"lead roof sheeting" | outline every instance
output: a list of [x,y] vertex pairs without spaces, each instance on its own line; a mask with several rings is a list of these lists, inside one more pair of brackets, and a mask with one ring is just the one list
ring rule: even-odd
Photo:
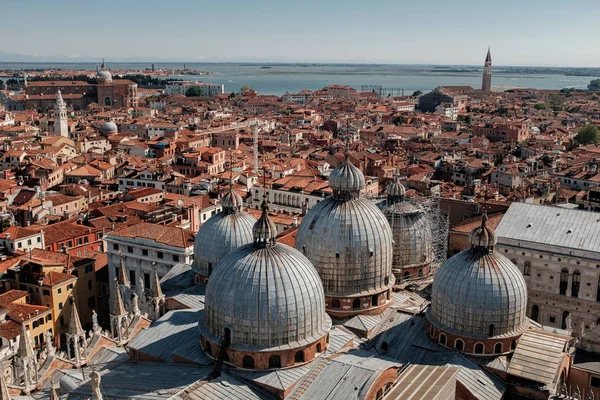
[[562,361],[564,347],[568,339],[533,331],[527,331],[521,338],[518,343],[508,368],[507,373],[511,375],[517,376],[548,385],[552,384]]
[[[502,239],[508,239],[569,248],[600,253],[600,214],[581,210],[572,210],[554,207],[521,203],[512,203],[496,230],[497,236],[501,244]],[[572,233],[567,233],[570,229]]]
[[213,380],[205,382],[201,382],[187,389],[183,392],[173,397],[173,400],[220,400],[224,399],[233,400],[251,400],[272,399],[268,395],[260,393],[241,381],[234,377],[223,373],[221,376]]
[[183,344],[191,342],[198,343],[199,338],[198,329],[198,323],[200,310],[178,310],[169,312],[152,324],[152,328],[141,331],[129,344],[128,347],[139,351],[145,354],[162,359],[167,362],[172,362],[172,353]]
[[241,378],[283,390],[286,390],[295,384],[305,375],[309,372],[311,364],[298,367],[273,371],[258,371],[254,372],[232,369],[229,372]]

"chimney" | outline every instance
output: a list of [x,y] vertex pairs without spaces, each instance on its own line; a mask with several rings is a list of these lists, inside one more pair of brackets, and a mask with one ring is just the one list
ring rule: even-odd
[[297,227],[298,225],[298,218],[296,217],[293,218],[293,224],[292,222],[293,227]]

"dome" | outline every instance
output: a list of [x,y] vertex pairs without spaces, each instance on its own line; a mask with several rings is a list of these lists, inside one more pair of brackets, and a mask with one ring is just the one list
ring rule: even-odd
[[[193,271],[197,274],[205,276],[209,276],[212,269],[220,262],[222,258],[238,248],[253,241],[253,227],[257,220],[247,213],[241,211],[241,197],[231,191],[223,197],[222,205],[223,211],[211,217],[201,226],[196,235],[194,243],[194,260],[192,264]],[[239,197],[239,208],[237,202]]]
[[101,66],[96,75],[96,78],[99,84],[107,83],[111,83],[112,81],[112,75],[105,65],[104,61],[103,61]]
[[482,217],[482,225],[474,229],[470,234],[470,240],[472,247],[481,247],[493,249],[497,242],[496,235],[494,231],[486,226],[487,219],[487,213],[484,213]]
[[430,322],[442,330],[459,335],[480,338],[486,338],[500,335],[515,336],[521,333],[526,327],[527,288],[525,280],[517,267],[503,255],[494,251],[492,245],[496,241],[492,230],[486,227],[484,217],[482,225],[472,232],[471,237],[477,239],[472,248],[457,254],[446,261],[439,269],[433,283],[429,318]]
[[332,322],[325,312],[325,303],[322,285],[318,274],[308,259],[292,247],[275,242],[276,231],[270,231],[272,222],[268,221],[267,207],[264,205],[262,217],[256,222],[254,242],[238,249],[227,256],[221,261],[211,276],[206,291],[204,316],[200,328],[204,337],[215,343],[221,343],[221,338],[229,337],[229,347],[235,350],[252,352],[288,350],[302,348],[323,338],[328,332]]
[[392,182],[388,185],[387,190],[388,201],[390,204],[394,202],[401,201],[403,200],[406,192],[405,187],[401,183],[397,174],[396,174]]
[[118,129],[117,125],[113,122],[111,121],[107,121],[109,122],[105,122],[101,127],[101,132],[107,134],[113,134],[118,133]]
[[391,228],[382,212],[369,200],[361,198],[345,201],[330,196],[312,207],[301,223],[296,238],[296,247],[311,261],[321,276],[326,296],[349,296],[370,295],[383,292],[393,286],[394,280],[391,269],[393,246]]
[[360,192],[365,185],[365,179],[363,174],[360,169],[353,165],[348,158],[348,154],[346,154],[346,160],[333,170],[329,176],[329,186],[333,191],[335,196],[339,198],[354,198],[358,197]]

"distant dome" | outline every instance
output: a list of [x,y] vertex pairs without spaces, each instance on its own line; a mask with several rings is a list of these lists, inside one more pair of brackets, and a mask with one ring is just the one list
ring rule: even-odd
[[[224,210],[210,218],[201,226],[196,235],[194,243],[194,260],[192,264],[192,270],[198,275],[206,277],[210,275],[212,271],[222,259],[224,257],[236,249],[253,241],[253,227],[257,220],[247,213],[241,211],[242,205],[242,200],[240,196],[230,191],[223,198],[221,204]],[[203,283],[201,282],[196,279],[196,283]]]
[[495,235],[493,231],[485,226],[485,217],[482,224],[472,232],[471,237],[474,241],[472,247],[455,255],[446,261],[438,271],[432,285],[431,307],[429,317],[431,323],[440,329],[455,335],[479,338],[487,338],[502,335],[509,337],[520,335],[527,325],[526,311],[527,303],[527,292],[526,283],[519,269],[503,255],[494,251]]
[[107,134],[113,134],[118,133],[118,129],[117,125],[113,122],[111,121],[107,121],[109,122],[105,122],[101,127],[101,132]]
[[406,193],[405,187],[401,183],[398,175],[396,174],[394,178],[387,188],[387,194],[389,203],[394,203],[403,200]]
[[[333,196],[326,198],[311,208],[301,223],[296,238],[296,246],[312,263],[318,271],[323,283],[325,294],[338,304],[346,298],[357,301],[357,307],[350,307],[350,311],[332,311],[336,306],[332,305],[328,310],[332,315],[344,313],[348,316],[368,310],[378,309],[390,304],[389,300],[378,297],[393,287],[392,260],[393,245],[391,228],[383,214],[373,202],[359,197],[360,190],[364,187],[365,180],[362,172],[347,160],[336,168],[330,176],[330,185],[334,190]],[[363,296],[374,296],[373,299],[356,300]],[[363,310],[365,303],[370,304]]]
[[98,73],[97,71],[96,78],[99,84],[110,83],[112,82],[112,75],[108,69],[107,68],[103,60],[103,62]]
[[[205,300],[205,311],[200,326],[203,337],[214,343],[219,343],[227,336],[229,340],[228,347],[235,351],[250,354],[257,352],[292,350],[304,348],[324,339],[330,329],[331,321],[325,312],[325,304],[322,286],[319,276],[309,260],[298,251],[286,245],[275,242],[276,231],[271,230],[272,224],[269,220],[265,203],[262,216],[256,223],[254,229],[254,243],[246,245],[226,256],[219,264],[211,276],[207,286]],[[256,365],[257,370],[263,367]]]

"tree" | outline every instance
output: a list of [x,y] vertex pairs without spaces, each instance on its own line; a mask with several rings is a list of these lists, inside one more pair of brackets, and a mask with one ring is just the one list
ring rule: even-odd
[[392,122],[393,122],[393,124],[397,126],[402,124],[406,123],[406,118],[402,116],[398,116],[394,118]]
[[236,97],[236,96],[235,92],[231,92],[230,96],[229,94],[229,99],[232,99]]
[[5,88],[4,86],[4,82],[1,78],[0,80],[0,90]]
[[189,88],[188,88],[185,93],[185,96],[188,97],[194,97],[203,96],[203,91],[200,87],[194,86]]
[[589,85],[588,86],[588,90],[595,91],[600,89],[600,79],[593,79],[595,80],[591,80]]
[[562,110],[563,100],[558,94],[554,93],[548,97],[548,105],[554,110],[558,111]]
[[574,139],[578,143],[582,145],[594,144],[600,143],[600,133],[596,125],[589,124],[582,128]]
[[538,103],[534,105],[534,108],[537,110],[546,110],[548,107],[543,103]]
[[423,94],[423,92],[419,90],[415,91],[414,91],[412,95],[413,97],[417,97]]

